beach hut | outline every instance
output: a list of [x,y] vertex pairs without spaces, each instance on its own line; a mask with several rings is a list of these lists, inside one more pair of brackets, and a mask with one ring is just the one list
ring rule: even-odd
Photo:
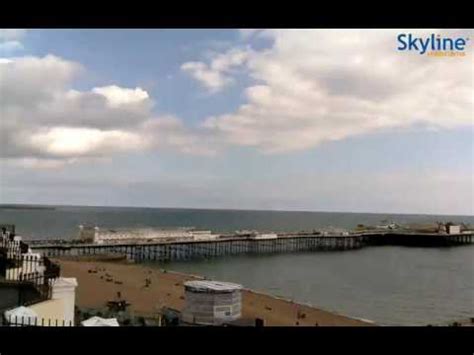
[[185,291],[185,305],[182,315],[182,321],[186,323],[206,325],[220,325],[227,322],[233,321],[241,317],[241,292],[242,286],[238,284],[226,282],[203,280],[193,280],[184,283]]

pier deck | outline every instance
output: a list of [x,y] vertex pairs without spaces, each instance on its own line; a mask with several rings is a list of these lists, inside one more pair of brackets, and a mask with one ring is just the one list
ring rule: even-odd
[[275,239],[249,239],[235,236],[202,241],[159,241],[136,243],[97,244],[73,243],[58,243],[53,241],[39,244],[30,243],[31,248],[48,256],[75,256],[113,254],[120,254],[136,261],[150,260],[155,261],[172,261],[244,254],[258,254],[309,251],[329,251],[358,249],[366,246],[387,245],[426,246],[435,246],[439,247],[469,244],[473,242],[473,234],[464,233],[460,234],[416,233],[399,233],[388,232],[384,233],[363,233],[346,235],[294,234],[289,233],[281,234]]

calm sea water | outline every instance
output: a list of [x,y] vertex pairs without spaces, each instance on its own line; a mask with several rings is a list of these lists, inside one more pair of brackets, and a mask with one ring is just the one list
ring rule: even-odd
[[[351,316],[370,319],[380,324],[399,325],[433,324],[474,316],[474,245],[460,247],[438,248],[372,247],[354,251],[298,253],[258,256],[234,256],[201,261],[168,263],[165,267],[169,269],[200,274],[216,279],[241,283],[246,287],[264,291]],[[167,227],[190,226],[224,232],[245,229],[284,231],[306,230],[331,226],[347,228],[353,228],[359,223],[372,225],[388,219],[398,223],[423,223],[448,220],[474,224],[474,216],[445,216],[303,212],[172,209],[134,208],[77,207],[57,206],[54,210],[14,209],[0,209],[0,223],[16,223],[18,233],[28,238],[71,238],[77,235],[77,226],[82,223],[93,223],[103,227]]]
[[383,325],[423,325],[441,323],[474,317],[474,245],[448,248],[413,248],[388,246],[364,248],[359,250],[336,252],[319,252],[257,256],[239,256],[189,262],[175,262],[158,266],[173,270],[194,273],[207,276],[213,279],[241,283],[246,287],[289,298],[327,310],[350,316],[369,319]]
[[399,215],[393,214],[377,214],[355,213],[263,211],[223,210],[176,209],[158,208],[137,208],[56,206],[54,210],[26,209],[5,209],[0,207],[0,223],[12,223],[17,225],[17,233],[29,238],[72,238],[77,236],[79,224],[90,223],[106,228],[133,227],[192,227],[208,229],[218,232],[230,232],[240,229],[254,229],[262,231],[291,231],[316,229],[330,226],[348,228],[355,228],[359,223],[370,225],[379,224],[382,220],[386,219],[399,223],[419,223],[434,222],[439,220],[444,221],[462,222],[474,224],[474,216]]

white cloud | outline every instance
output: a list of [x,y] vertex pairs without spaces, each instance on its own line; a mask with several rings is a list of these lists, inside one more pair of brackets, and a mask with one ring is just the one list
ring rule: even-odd
[[112,154],[150,149],[166,149],[193,154],[211,154],[212,150],[205,148],[195,132],[186,128],[178,118],[167,116],[154,116],[152,110],[153,102],[146,91],[139,87],[133,89],[114,86],[96,87],[89,91],[79,91],[72,88],[73,79],[85,70],[81,65],[52,55],[41,57],[22,57],[0,60],[0,69],[1,145],[0,156],[6,159],[18,159],[23,166],[40,167],[56,166],[62,163],[75,162],[79,159],[87,159],[108,156]]
[[143,88],[125,88],[114,85],[97,87],[87,91],[73,89],[73,80],[85,70],[80,64],[51,55],[39,58],[32,56],[0,59],[0,95],[2,142],[0,156],[19,159],[72,161],[76,159],[105,156],[116,153],[149,149],[167,149],[192,154],[215,154],[217,146],[231,145],[255,147],[266,154],[313,148],[322,142],[382,130],[423,125],[434,130],[472,124],[473,100],[472,74],[472,45],[465,58],[434,58],[396,51],[396,31],[273,30],[253,32],[253,36],[262,36],[273,40],[272,47],[259,50],[239,47],[212,55],[209,63],[189,62],[182,65],[182,70],[191,74],[210,90],[215,92],[232,83],[237,69],[245,71],[256,82],[244,91],[246,102],[233,112],[204,119],[198,127],[188,127],[177,117],[152,114],[153,100]]
[[210,92],[214,93],[233,83],[234,81],[231,75],[234,68],[241,66],[246,62],[250,54],[249,49],[232,49],[224,53],[216,55],[213,57],[209,65],[203,62],[196,61],[183,63],[180,69],[186,73],[187,73],[207,88]]
[[106,98],[108,102],[111,107],[117,107],[123,105],[133,104],[140,103],[150,98],[147,92],[140,88],[131,89],[123,88],[114,85],[110,86],[94,88],[92,92],[102,95]]
[[10,55],[15,52],[24,49],[23,45],[19,40],[25,36],[26,30],[18,29],[0,29],[0,56],[3,55],[5,56]]
[[[433,128],[449,128],[472,124],[473,100],[473,65],[472,46],[468,47],[466,58],[438,58],[397,51],[396,35],[401,31],[297,30],[273,30],[260,32],[256,35],[272,39],[274,44],[271,48],[249,53],[235,62],[229,59],[229,51],[214,58],[206,68],[221,74],[235,63],[245,65],[249,75],[259,83],[245,90],[247,102],[234,112],[206,119],[202,125],[231,144],[254,146],[265,153],[272,153],[311,148],[324,141],[342,139],[350,136],[399,127],[422,125]],[[447,31],[453,35],[468,34],[457,31]],[[427,31],[422,34],[429,34],[436,31]]]
[[33,134],[30,139],[31,145],[41,151],[53,156],[78,156],[85,155],[101,150],[104,154],[108,151],[116,151],[122,149],[129,151],[143,146],[139,135],[125,131],[115,130],[103,130],[87,128],[55,127],[42,132],[38,132]]
[[187,62],[182,65],[181,68],[184,72],[188,73],[195,79],[202,83],[211,92],[216,92],[220,90],[225,86],[231,83],[232,81],[231,79],[224,76],[219,71],[209,68],[205,63],[201,62]]

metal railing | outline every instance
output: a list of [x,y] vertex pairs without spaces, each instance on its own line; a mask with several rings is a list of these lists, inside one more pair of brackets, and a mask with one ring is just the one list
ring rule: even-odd
[[67,327],[71,327],[74,326],[73,321],[60,320],[56,319],[48,319],[35,317],[21,316],[13,316],[7,317],[3,316],[1,320],[1,325],[6,326],[18,327],[39,326]]
[[[29,253],[29,249],[28,245],[20,240],[14,240],[11,234],[10,236],[4,234],[0,236],[0,281],[10,284],[17,284],[21,286],[19,289],[18,306],[22,306],[29,305],[46,300],[51,298],[52,288],[52,282],[60,276],[60,266],[52,262],[49,258],[36,253]],[[23,297],[24,286],[31,286],[37,293],[37,297]]]

